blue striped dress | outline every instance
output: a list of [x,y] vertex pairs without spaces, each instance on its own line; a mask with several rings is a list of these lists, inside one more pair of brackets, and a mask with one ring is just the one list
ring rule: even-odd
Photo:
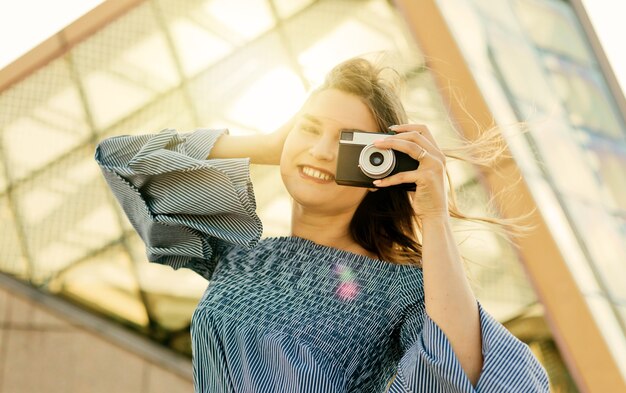
[[398,265],[314,243],[307,239],[291,236],[261,239],[262,225],[257,215],[248,159],[206,159],[214,143],[226,130],[199,129],[186,134],[167,129],[155,134],[111,137],[100,142],[96,149],[95,157],[111,189],[134,227],[145,243],[148,260],[178,268],[190,268],[210,281],[192,316],[191,324],[193,377],[195,392],[305,392],[309,393],[378,392],[549,392],[548,379],[544,370],[527,346],[512,335],[478,304],[482,333],[483,369],[478,383],[474,387],[463,371],[444,333],[425,312],[422,271],[419,267]]

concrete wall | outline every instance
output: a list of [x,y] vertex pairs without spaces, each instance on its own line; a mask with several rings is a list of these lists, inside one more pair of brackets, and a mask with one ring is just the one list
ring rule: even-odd
[[[173,355],[177,370],[169,370],[161,364],[163,359],[158,356],[160,348],[150,348],[142,354],[109,337],[105,337],[86,328],[83,323],[76,321],[25,295],[0,286],[0,393],[60,392],[147,393],[193,392],[190,360],[177,358]],[[136,336],[142,346],[151,346],[142,337]],[[157,354],[156,358],[151,358],[150,352]]]

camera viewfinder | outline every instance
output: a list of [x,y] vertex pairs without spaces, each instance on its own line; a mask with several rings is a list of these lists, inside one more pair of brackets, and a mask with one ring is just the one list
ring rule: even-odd
[[341,131],[341,140],[349,141],[353,141],[353,132],[351,131]]

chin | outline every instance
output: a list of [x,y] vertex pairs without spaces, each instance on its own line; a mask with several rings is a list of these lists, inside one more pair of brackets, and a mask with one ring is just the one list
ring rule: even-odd
[[336,198],[333,198],[334,193],[330,192],[326,192],[322,189],[315,187],[311,187],[307,185],[291,185],[285,184],[288,192],[294,201],[303,206],[310,207],[322,207],[324,206],[329,207],[335,201],[336,203]]
[[329,214],[337,213],[356,208],[365,195],[365,189],[337,185],[336,183],[320,185],[301,180],[299,177],[283,176],[283,182],[285,187],[295,203],[302,207],[315,210]]

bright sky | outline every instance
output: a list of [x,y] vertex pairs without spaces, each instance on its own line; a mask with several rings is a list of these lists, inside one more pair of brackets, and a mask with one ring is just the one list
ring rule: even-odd
[[[0,68],[5,66],[71,22],[102,2],[102,0],[15,0],[0,2]],[[623,45],[623,39],[626,35],[626,27],[623,20],[626,13],[626,2],[611,0],[583,0],[595,28],[620,83],[622,90],[626,90],[626,52]]]
[[52,1],[42,0],[11,0],[0,2],[0,68],[2,68],[63,28],[102,2],[104,0],[56,0]]

